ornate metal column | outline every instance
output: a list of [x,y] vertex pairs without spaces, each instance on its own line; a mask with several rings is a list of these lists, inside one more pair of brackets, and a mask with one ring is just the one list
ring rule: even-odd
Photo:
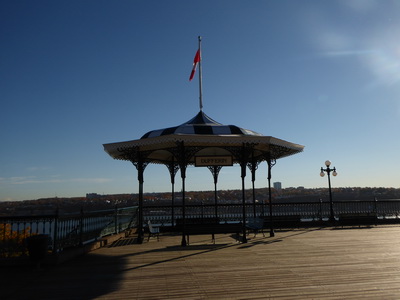
[[139,190],[139,208],[138,229],[138,242],[140,245],[143,241],[144,232],[143,227],[143,196],[144,170],[147,165],[143,161],[142,156],[140,152],[138,152],[138,159],[136,163],[132,163],[136,166],[138,172]]
[[178,164],[175,162],[174,157],[171,162],[167,165],[167,167],[170,173],[171,183],[172,188],[171,195],[171,207],[172,211],[171,216],[171,225],[174,226],[175,220],[175,194],[174,190],[175,180],[175,176],[179,168]]
[[186,246],[187,244],[185,233],[186,233],[186,224],[185,203],[185,183],[186,173],[187,163],[185,157],[185,150],[184,143],[182,142],[178,142],[178,153],[179,153],[178,157],[178,161],[181,174],[182,184],[182,237],[181,246]]
[[218,214],[217,199],[217,187],[218,177],[219,173],[222,168],[222,166],[208,166],[207,168],[210,170],[213,176],[214,180],[214,189],[215,207],[215,217],[218,218]]
[[248,144],[243,143],[241,151],[240,160],[241,171],[242,185],[242,216],[243,236],[242,241],[243,243],[247,243],[246,230],[246,205],[245,186],[246,166],[247,166],[249,154],[253,147]]
[[275,236],[273,223],[273,219],[272,200],[271,181],[271,171],[272,167],[276,164],[276,160],[271,158],[268,156],[266,162],[267,160],[268,172],[268,181],[269,201],[269,211],[270,231],[270,237],[274,237]]
[[177,148],[173,149],[172,151],[176,158],[181,172],[182,186],[182,239],[181,246],[187,246],[186,235],[186,223],[185,190],[185,186],[186,170],[191,158],[197,151],[201,149],[200,147],[185,147],[184,143],[185,142],[181,141],[176,142]]
[[139,192],[138,227],[138,236],[137,241],[140,245],[143,241],[143,234],[144,236],[143,227],[143,194],[144,172],[145,169],[148,164],[145,160],[145,158],[148,154],[148,152],[144,153],[140,151],[139,147],[135,146],[136,147],[122,147],[117,149],[123,158],[124,159],[130,161],[136,168],[138,172]]
[[256,208],[255,189],[255,177],[256,171],[258,168],[259,162],[254,160],[256,159],[254,157],[254,152],[252,152],[252,155],[251,162],[247,164],[247,165],[251,172],[252,176],[252,187],[253,205],[253,216],[255,219],[256,215]]
[[139,199],[138,222],[138,236],[137,241],[140,245],[143,241],[143,195],[144,171],[148,163],[143,159],[147,156],[139,150],[139,147],[122,147],[117,149],[122,155],[125,160],[129,160],[136,168],[138,172],[139,192]]

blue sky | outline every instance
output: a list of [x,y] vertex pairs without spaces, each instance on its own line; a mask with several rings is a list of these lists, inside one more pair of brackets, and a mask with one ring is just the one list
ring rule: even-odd
[[[223,124],[232,124],[306,146],[303,153],[279,160],[274,168],[272,181],[281,181],[284,187],[327,187],[327,179],[319,176],[320,169],[329,158],[339,173],[331,182],[334,187],[399,187],[400,141],[398,132],[400,117],[400,1],[349,0],[211,1],[126,1],[0,1],[0,142],[0,201],[79,196],[92,192],[103,194],[136,193],[138,189],[136,169],[128,162],[114,160],[104,152],[102,144],[137,139],[150,130],[178,125],[190,119],[199,111],[197,78],[188,82],[192,62],[197,48],[197,36],[202,35],[203,105],[206,114]],[[149,165],[145,172],[145,192],[170,191],[169,174],[164,166]],[[208,169],[191,167],[188,171],[186,190],[213,190],[213,180]],[[219,189],[241,188],[239,167],[224,167],[220,173]],[[256,179],[256,187],[266,187],[266,164],[261,164]],[[245,186],[250,187],[250,175]]]

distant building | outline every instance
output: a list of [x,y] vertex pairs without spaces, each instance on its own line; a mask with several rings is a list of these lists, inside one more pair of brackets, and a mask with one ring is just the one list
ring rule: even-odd
[[96,193],[87,193],[86,196],[87,199],[94,199],[99,198],[102,196]]
[[283,189],[282,188],[282,183],[280,182],[274,182],[273,185],[274,189],[279,190]]

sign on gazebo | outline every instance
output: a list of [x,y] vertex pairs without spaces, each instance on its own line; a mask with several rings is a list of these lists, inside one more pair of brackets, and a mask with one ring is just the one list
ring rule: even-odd
[[217,166],[232,166],[233,164],[233,160],[232,156],[196,156],[195,159],[195,166],[198,167]]

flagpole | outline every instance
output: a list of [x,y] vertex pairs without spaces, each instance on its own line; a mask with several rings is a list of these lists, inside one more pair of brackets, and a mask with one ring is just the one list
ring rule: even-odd
[[201,36],[198,36],[199,50],[200,55],[199,66],[199,101],[200,111],[204,110],[203,109],[202,92],[202,75],[201,60],[202,62],[201,53]]

